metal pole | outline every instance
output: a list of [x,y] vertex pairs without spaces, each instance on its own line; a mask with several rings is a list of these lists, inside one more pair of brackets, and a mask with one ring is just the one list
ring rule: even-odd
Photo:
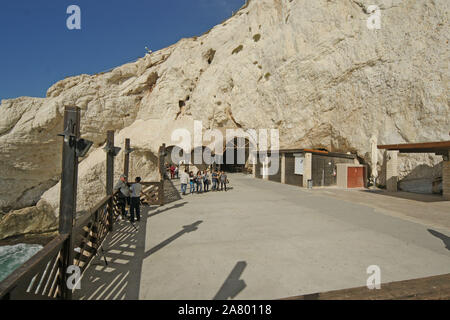
[[165,160],[166,146],[164,142],[161,147],[159,149],[159,159],[160,179],[160,186],[158,192],[159,203],[162,207],[164,204],[164,185],[166,169],[165,166]]
[[125,141],[125,145],[124,154],[125,154],[124,159],[124,176],[125,174],[128,178],[129,172],[129,166],[130,148],[130,139],[127,138]]
[[76,217],[77,180],[78,168],[78,158],[76,155],[76,141],[80,136],[80,109],[77,107],[66,107],[64,114],[64,127],[63,129],[66,134],[64,137],[62,152],[62,166],[61,181],[60,202],[59,225],[59,234],[69,234],[69,237],[63,246],[62,255],[62,262],[63,268],[61,276],[61,298],[69,300],[72,299],[72,292],[67,286],[67,268],[73,264],[73,241],[72,232],[74,221]]
[[[106,154],[106,195],[108,196],[113,195],[114,173],[114,151],[110,151],[114,149],[114,131],[110,130],[107,133],[107,147],[109,151]],[[109,230],[113,232],[113,221],[114,223],[113,214],[113,198],[111,197],[108,207],[108,218]]]

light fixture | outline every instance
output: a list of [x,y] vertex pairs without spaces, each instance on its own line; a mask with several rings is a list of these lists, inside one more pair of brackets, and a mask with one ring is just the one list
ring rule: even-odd
[[71,128],[73,126],[72,123],[72,121],[70,120],[68,125],[63,132],[57,135],[60,136],[64,137],[64,141],[65,143],[69,143],[71,140],[71,138],[75,138],[76,137],[74,133],[68,128]]
[[167,156],[167,152],[164,150],[165,151],[161,150],[162,151],[158,154],[162,157],[166,157]]
[[76,143],[76,155],[79,157],[84,157],[90,149],[93,143],[92,141],[87,140],[83,139],[79,139]]
[[117,156],[121,149],[120,147],[112,147],[112,148],[108,145],[106,145],[103,149],[105,152],[110,153],[114,156]]
[[129,149],[125,149],[125,153],[128,154],[132,153],[135,149],[133,148],[127,148]]

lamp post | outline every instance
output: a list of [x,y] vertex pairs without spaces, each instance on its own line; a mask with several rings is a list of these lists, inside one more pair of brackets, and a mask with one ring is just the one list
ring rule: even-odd
[[114,131],[110,129],[107,133],[107,141],[106,145],[103,149],[106,153],[106,195],[111,197],[108,207],[108,218],[109,230],[113,232],[113,194],[114,172],[114,159],[120,151],[122,149],[119,147],[114,147]]
[[164,190],[165,170],[165,158],[167,155],[165,142],[159,149],[158,155],[159,159],[160,182],[160,185],[158,195],[160,205],[163,206],[164,204]]
[[131,153],[135,150],[130,147],[130,139],[127,138],[125,141],[124,158],[124,172],[123,170],[124,175],[128,177],[129,173],[129,159],[130,153]]
[[67,278],[66,269],[73,264],[73,240],[72,231],[76,214],[77,181],[78,169],[78,158],[86,155],[92,145],[91,141],[85,140],[80,138],[80,109],[77,107],[66,107],[64,113],[64,131],[57,136],[63,136],[61,185],[60,199],[59,230],[59,234],[68,234],[69,236],[63,247],[62,261],[63,269],[61,277],[61,293],[62,299],[72,299],[72,291],[66,286]]

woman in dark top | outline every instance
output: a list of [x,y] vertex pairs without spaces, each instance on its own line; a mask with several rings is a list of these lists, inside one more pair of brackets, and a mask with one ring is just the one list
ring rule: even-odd
[[202,192],[203,178],[201,171],[198,171],[197,174],[196,182],[197,186],[197,190],[196,188],[197,193],[201,193]]
[[194,186],[194,175],[192,171],[189,174],[190,191],[191,194],[193,194],[195,189]]

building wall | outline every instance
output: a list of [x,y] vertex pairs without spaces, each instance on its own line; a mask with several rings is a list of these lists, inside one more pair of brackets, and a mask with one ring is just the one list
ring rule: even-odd
[[303,175],[298,175],[294,174],[295,170],[295,158],[292,153],[287,153],[285,154],[286,160],[286,174],[285,178],[286,184],[288,184],[302,187],[303,185]]
[[278,161],[279,161],[278,169],[276,174],[274,175],[269,175],[269,181],[272,181],[281,183],[281,156],[280,156]]
[[354,163],[354,159],[340,157],[312,154],[312,174],[313,186],[333,186],[337,184],[337,176],[333,173],[337,173],[336,169],[336,165],[340,163],[347,163],[352,164]]
[[443,181],[442,179],[443,195],[444,199],[449,200],[450,200],[450,161],[444,161],[443,164]]

